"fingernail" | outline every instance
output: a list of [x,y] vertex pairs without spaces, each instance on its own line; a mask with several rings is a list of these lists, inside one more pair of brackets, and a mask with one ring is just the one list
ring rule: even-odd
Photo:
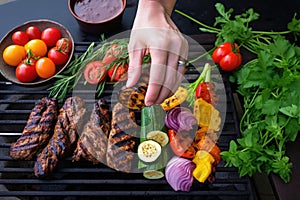
[[149,101],[145,102],[145,105],[147,106],[151,106],[155,103],[150,101],[151,102],[147,102]]

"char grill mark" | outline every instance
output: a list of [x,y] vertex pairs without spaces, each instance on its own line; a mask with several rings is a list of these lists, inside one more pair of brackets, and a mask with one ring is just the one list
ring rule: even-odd
[[113,107],[112,114],[112,121],[111,130],[109,135],[107,151],[107,165],[112,168],[118,171],[130,172],[134,155],[134,151],[136,147],[137,143],[136,136],[138,132],[138,127],[136,123],[135,114],[132,110],[130,110],[124,106],[120,103],[118,103]]
[[73,145],[77,142],[78,132],[83,124],[84,117],[86,113],[85,103],[81,98],[77,97],[69,97],[65,102],[63,106],[60,110],[57,122],[54,129],[54,133],[52,137],[47,145],[38,156],[36,163],[35,161],[34,170],[35,176],[40,177],[44,177],[52,173],[56,167],[60,159],[66,156],[71,150]]
[[53,129],[56,122],[57,117],[58,113],[58,108],[57,101],[47,97],[45,97],[37,101],[29,116],[27,123],[24,128],[21,136],[16,142],[11,144],[10,151],[10,155],[13,159],[28,160],[32,159],[38,152],[42,148],[47,144],[49,140],[53,133]]
[[77,145],[73,155],[73,161],[79,161],[81,157],[95,164],[102,163],[106,163],[106,160],[107,140],[111,126],[109,111],[109,107],[107,103],[101,98],[97,103],[95,103],[89,120],[85,126],[78,140]]

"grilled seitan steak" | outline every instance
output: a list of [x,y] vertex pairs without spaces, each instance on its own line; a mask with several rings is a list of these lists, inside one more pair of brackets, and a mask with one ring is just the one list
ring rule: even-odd
[[108,166],[118,171],[129,172],[131,171],[132,162],[134,157],[134,151],[136,148],[137,142],[138,126],[136,123],[135,113],[131,110],[124,106],[120,103],[117,103],[113,108],[112,113],[112,117],[111,130],[109,136],[108,142],[107,153],[106,157]]
[[10,155],[13,159],[28,160],[32,159],[37,154],[39,150],[45,147],[52,135],[54,126],[55,125],[58,113],[57,102],[56,100],[46,97],[40,99],[36,102],[34,107],[31,112],[29,117],[27,123],[24,128],[21,136],[16,142],[11,144],[10,151]]
[[106,157],[107,143],[109,132],[110,132],[111,124],[109,112],[109,106],[102,98],[95,103],[89,120],[84,127],[83,131],[80,136],[77,143],[77,147],[74,152],[73,157],[73,161],[79,161],[81,157],[91,162],[94,164],[105,163]]
[[77,142],[78,134],[83,124],[83,120],[87,110],[86,110],[84,101],[78,97],[69,97],[65,102],[63,106],[60,110],[56,125],[55,124],[54,133],[52,137],[47,145],[38,156],[37,160],[34,166],[34,170],[35,176],[39,177],[43,177],[51,174],[56,167],[60,159],[62,158],[70,152],[72,146]]

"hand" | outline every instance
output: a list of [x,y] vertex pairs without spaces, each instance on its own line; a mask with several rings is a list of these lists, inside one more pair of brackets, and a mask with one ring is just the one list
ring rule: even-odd
[[186,39],[182,35],[170,17],[170,14],[174,5],[175,1],[169,0],[162,1],[156,0],[140,0],[138,9],[131,34],[128,48],[129,54],[129,60],[128,79],[126,85],[128,87],[135,85],[139,79],[142,71],[142,60],[145,55],[150,54],[151,58],[151,66],[150,71],[149,84],[145,99],[145,104],[148,106],[161,103],[166,98],[172,95],[176,91],[182,80],[185,71],[185,67],[178,67],[178,60],[187,60],[188,44]]

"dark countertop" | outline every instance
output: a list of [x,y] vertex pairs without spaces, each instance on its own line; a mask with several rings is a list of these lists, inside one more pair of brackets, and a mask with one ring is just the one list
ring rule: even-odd
[[[287,29],[287,24],[292,18],[295,12],[299,12],[300,5],[300,1],[296,0],[289,0],[285,1],[275,0],[215,0],[206,1],[200,0],[177,0],[176,8],[209,25],[212,25],[217,14],[214,5],[217,1],[223,3],[226,7],[226,9],[233,8],[236,13],[243,12],[249,8],[253,8],[256,12],[260,13],[260,20],[253,22],[252,27],[257,30],[268,30],[281,31]],[[72,35],[75,42],[88,41],[98,41],[101,35],[92,36],[81,32],[76,21],[68,11],[67,0],[18,0],[8,3],[0,5],[0,17],[1,21],[0,32],[0,39],[12,28],[29,20],[38,19],[48,19],[56,21],[68,28]],[[297,190],[300,184],[299,180],[300,176],[299,172],[300,162],[299,156],[295,154],[300,143],[299,136],[297,142],[289,145],[287,152],[294,164],[292,178],[290,184],[285,184],[275,176],[270,177],[273,182],[274,190],[279,199],[296,199],[298,194]],[[198,25],[182,17],[181,15],[174,13],[172,17],[179,28],[185,35],[194,35],[202,33],[198,29]],[[123,16],[121,31],[130,29],[135,15],[137,1],[133,0],[128,0],[124,15]],[[111,32],[111,35],[116,34]]]

